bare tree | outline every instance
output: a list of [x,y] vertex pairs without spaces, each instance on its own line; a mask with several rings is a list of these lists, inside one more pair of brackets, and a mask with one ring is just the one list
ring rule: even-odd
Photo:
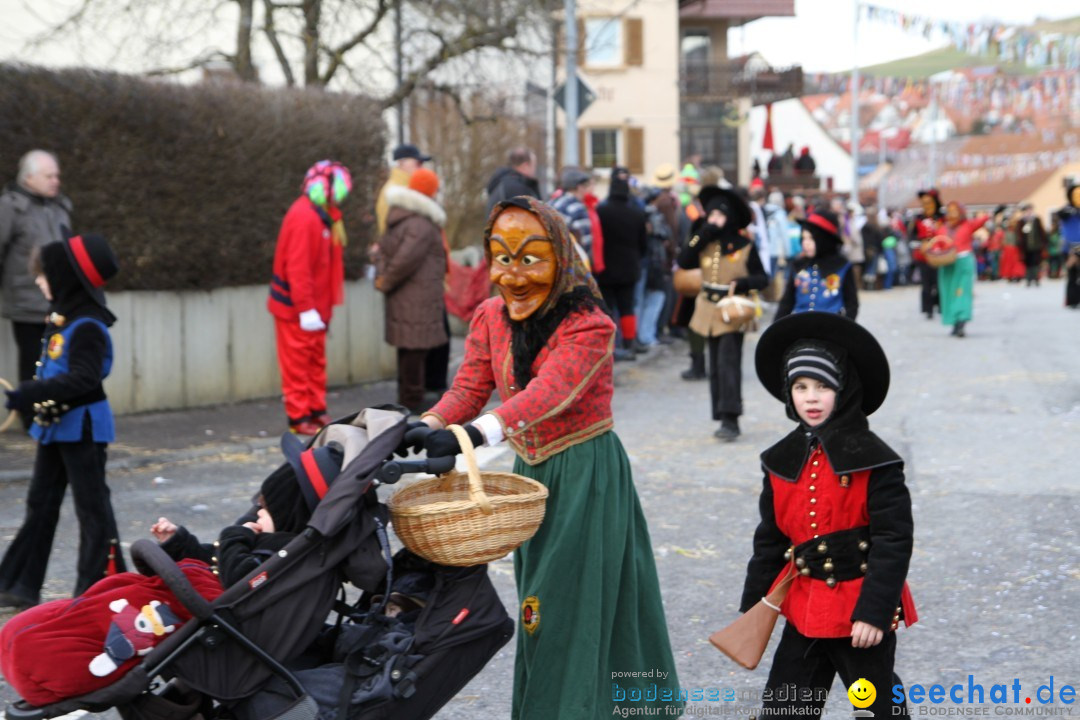
[[[382,96],[382,107],[394,107],[438,74],[486,51],[525,57],[541,52],[535,37],[542,36],[558,0],[71,0],[63,17],[42,20],[47,29],[30,44],[34,46],[76,38],[94,44],[113,42],[116,57],[126,55],[126,63],[149,75],[175,74],[226,61],[241,81],[259,81],[258,58],[264,58],[270,66],[277,65],[285,84],[362,90]],[[399,85],[394,78],[394,9],[401,11],[403,78]],[[229,42],[227,28],[235,22],[231,50],[222,47]],[[443,76],[436,80],[448,90],[455,84]],[[31,0],[23,3],[32,12]]]

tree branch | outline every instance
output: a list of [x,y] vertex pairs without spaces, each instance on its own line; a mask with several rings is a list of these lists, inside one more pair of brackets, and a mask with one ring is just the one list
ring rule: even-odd
[[[77,29],[96,0],[83,0],[80,6],[60,22],[48,28],[27,43],[27,47],[40,47],[57,35],[73,27]],[[28,3],[24,3],[24,9],[36,19],[43,22],[45,21]]]
[[251,50],[251,41],[253,32],[254,0],[235,0],[240,10],[240,17],[237,27],[236,53],[234,57],[234,68],[238,76],[245,82],[254,82],[256,78],[256,72],[253,64]]
[[142,74],[148,77],[159,77],[179,74],[194,69],[202,67],[215,60],[224,60],[234,67],[235,56],[219,51],[211,51],[199,57],[184,65],[174,67],[158,68],[147,71]]
[[461,35],[449,43],[432,30],[432,34],[440,40],[441,48],[427,59],[420,67],[410,73],[401,85],[392,93],[381,101],[380,105],[383,110],[396,106],[413,92],[420,83],[425,78],[435,69],[447,61],[483,47],[500,48],[504,42],[515,35],[517,31],[516,20],[503,26],[483,29],[479,31],[467,28]]
[[276,8],[285,7],[270,0],[264,0],[265,18],[263,30],[274,51],[276,57],[285,77],[287,85],[291,87],[295,87],[295,78],[290,64],[281,44],[277,34],[273,15]]
[[433,90],[447,95],[453,102],[463,122],[469,127],[474,124],[496,122],[499,120],[499,116],[494,114],[470,116],[465,109],[463,101],[457,88],[444,84],[432,84],[424,86]]
[[349,51],[366,40],[378,27],[390,8],[390,0],[379,0],[374,14],[368,25],[351,37],[329,51],[330,63],[320,80],[321,85],[326,86],[344,62],[344,55]]

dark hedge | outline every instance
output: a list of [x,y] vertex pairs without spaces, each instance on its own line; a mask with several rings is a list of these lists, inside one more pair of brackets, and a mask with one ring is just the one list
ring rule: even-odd
[[110,284],[110,289],[204,289],[269,282],[276,237],[283,214],[297,196],[306,169],[318,159],[335,158],[350,167],[355,187],[343,207],[349,239],[345,264],[349,277],[359,276],[373,229],[372,214],[384,153],[384,127],[377,105],[370,98],[311,90],[273,89],[241,84],[205,84],[187,86],[107,73],[78,70],[58,71],[0,64],[0,182],[13,182],[19,157],[32,148],[49,149],[59,157],[64,191],[74,202],[73,225],[76,232],[98,232],[108,237],[119,257],[122,271]]

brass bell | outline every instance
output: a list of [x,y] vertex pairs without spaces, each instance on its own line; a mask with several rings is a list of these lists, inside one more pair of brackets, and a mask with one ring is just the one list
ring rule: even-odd
[[858,549],[862,552],[867,552],[870,546],[869,541],[863,540],[858,543]]
[[834,568],[833,562],[832,564],[831,558],[828,558],[823,565],[823,570],[827,573],[831,573]]
[[805,568],[806,564],[806,562],[804,558],[800,557],[795,559],[795,563],[797,567],[801,568]]
[[826,585],[830,588],[832,588],[836,586],[837,582],[835,578],[831,576],[829,576],[826,580]]
[[860,564],[860,570],[864,575],[867,571],[867,563],[863,562],[865,563]]
[[804,576],[809,576],[811,572],[809,567],[804,567],[800,570],[800,574]]
[[785,551],[784,556],[785,561],[790,561],[793,553],[793,549],[794,548],[790,547]]
[[817,547],[817,551],[822,554],[824,554],[827,550],[827,546],[826,544],[823,540]]

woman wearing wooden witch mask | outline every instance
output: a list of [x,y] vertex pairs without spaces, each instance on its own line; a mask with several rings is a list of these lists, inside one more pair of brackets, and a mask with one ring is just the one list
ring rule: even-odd
[[[422,420],[436,430],[424,440],[428,458],[456,454],[461,449],[446,424],[464,424],[475,446],[508,441],[517,454],[513,472],[536,479],[549,489],[545,518],[536,535],[515,552],[514,563],[520,606],[512,718],[569,720],[610,716],[620,696],[612,689],[612,673],[655,672],[650,680],[634,679],[619,683],[621,692],[650,690],[649,683],[657,684],[657,701],[634,703],[639,706],[679,708],[678,687],[648,531],[635,490],[627,455],[613,430],[611,410],[614,324],[599,306],[597,287],[576,253],[568,229],[558,212],[533,198],[517,197],[495,205],[485,232],[485,247],[492,280],[501,293],[478,306],[466,343],[465,358],[451,388]],[[481,416],[493,390],[497,389],[503,404]],[[665,687],[673,691],[663,703]]]

